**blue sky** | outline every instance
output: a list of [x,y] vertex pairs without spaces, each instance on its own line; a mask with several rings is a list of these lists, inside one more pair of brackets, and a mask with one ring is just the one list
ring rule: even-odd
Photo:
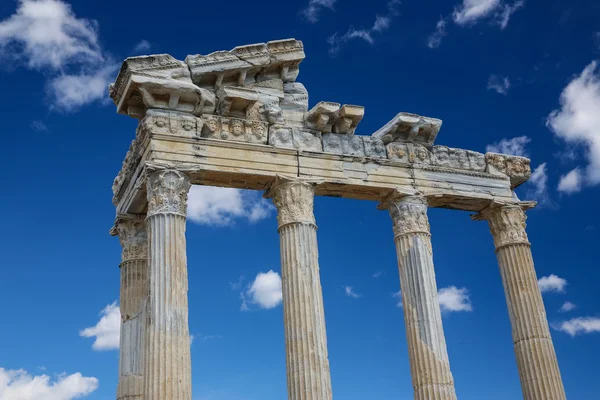
[[[0,331],[0,400],[114,399],[117,380],[118,342],[119,242],[107,234],[114,218],[110,187],[135,132],[136,120],[116,114],[105,90],[123,59],[129,55],[166,52],[178,57],[293,36],[303,41],[307,55],[298,78],[309,89],[311,106],[322,100],[363,105],[367,111],[357,133],[369,135],[402,110],[439,118],[445,121],[436,143],[480,151],[493,149],[531,157],[534,173],[530,182],[517,190],[521,198],[537,200],[541,206],[529,212],[528,232],[567,395],[574,400],[600,399],[597,371],[600,354],[599,272],[596,249],[600,228],[597,210],[600,189],[600,15],[598,1],[536,0],[369,1],[337,0],[195,2],[115,1],[4,0],[0,4],[0,79],[4,90],[0,100],[3,116],[1,156],[4,166],[0,204],[4,212],[0,241],[3,258],[0,283],[3,322]],[[258,193],[193,187],[187,229],[194,400],[278,400],[286,397],[284,341],[279,274],[279,245],[274,210]],[[411,399],[412,392],[402,311],[398,304],[399,283],[390,217],[371,202],[319,197],[315,203],[333,390],[336,399]],[[435,209],[430,211],[435,264],[449,356],[460,399],[522,399],[502,285],[488,228],[463,212]]]

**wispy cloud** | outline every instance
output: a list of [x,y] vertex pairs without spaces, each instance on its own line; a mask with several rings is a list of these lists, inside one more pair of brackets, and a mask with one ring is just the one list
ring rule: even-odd
[[473,310],[468,290],[465,288],[458,288],[455,286],[448,286],[450,287],[443,288],[438,291],[439,304],[442,312],[469,312]]
[[7,400],[36,400],[40,399],[49,400],[74,400],[88,395],[94,392],[98,387],[98,379],[94,377],[85,377],[79,372],[70,375],[64,374],[58,374],[57,379],[52,379],[47,375],[33,376],[24,370],[7,370],[0,367],[0,399]]
[[586,167],[581,166],[572,170],[560,179],[558,190],[568,194],[578,192],[585,186],[594,186],[600,184],[600,75],[597,62],[595,61],[587,66],[581,74],[573,78],[560,95],[560,108],[551,112],[547,119],[546,123],[556,136],[564,140],[569,145],[584,147],[587,160]]
[[557,324],[553,324],[554,329],[564,332],[568,334],[572,337],[582,334],[600,333],[600,318],[596,317],[578,317]]
[[265,273],[259,273],[253,282],[249,284],[246,290],[240,293],[240,297],[242,301],[241,310],[245,311],[250,310],[252,305],[257,306],[262,309],[271,309],[277,307],[282,301],[282,283],[280,275],[272,270]]
[[0,59],[34,70],[40,71],[48,79],[46,89],[51,108],[61,111],[73,111],[84,105],[106,98],[106,87],[118,71],[118,67],[107,53],[100,47],[98,35],[98,25],[96,21],[77,17],[69,4],[59,0],[19,0],[15,14],[0,22]]
[[560,307],[559,312],[563,313],[571,311],[577,308],[576,305],[569,301],[567,301]]
[[152,47],[149,41],[145,40],[141,40],[141,41],[137,43],[134,47],[133,52],[137,54],[143,53],[149,51],[151,48]]
[[429,36],[427,44],[429,48],[436,48],[440,46],[443,38],[447,35],[446,26],[447,28],[447,21],[445,17],[441,17],[439,21],[437,22],[435,31]]
[[323,10],[329,9],[330,10],[334,10],[336,0],[309,0],[307,7],[301,11],[301,15],[309,22],[314,23],[318,22],[319,19]]
[[390,27],[392,19],[398,15],[399,0],[390,0],[387,5],[387,13],[384,15],[376,15],[373,25],[369,28],[357,29],[351,26],[344,35],[340,35],[336,32],[327,39],[329,46],[329,52],[331,56],[338,54],[342,47],[349,43],[351,40],[359,39],[364,41],[371,45],[375,44],[375,35],[384,32]]
[[401,308],[402,308],[403,304],[402,303],[402,297],[401,290],[399,291],[391,294],[394,299],[396,299],[396,307]]
[[31,129],[37,132],[48,132],[49,130],[45,123],[44,122],[39,120],[34,120],[30,125]]
[[103,350],[114,350],[119,348],[121,316],[119,307],[116,302],[114,302],[103,309],[100,313],[101,318],[95,326],[84,329],[80,332],[80,336],[85,337],[95,337],[95,340],[92,346],[94,350],[102,351]]
[[345,286],[345,295],[349,297],[357,299],[361,297],[362,297],[362,295],[355,292],[353,287],[349,286]]
[[510,19],[513,14],[517,11],[524,6],[525,2],[522,0],[514,2],[513,4],[503,4],[497,16],[497,22],[501,29],[505,29],[508,25]]
[[384,275],[382,271],[376,271],[372,276],[372,278],[376,279],[379,278]]
[[268,217],[272,214],[274,207],[269,200],[263,199],[258,192],[254,192],[231,188],[225,188],[205,186],[192,186],[189,193],[188,206],[188,218],[192,221],[203,225],[220,226],[229,226],[234,225],[237,220],[246,220],[251,223],[255,223]]
[[567,281],[566,280],[555,275],[553,274],[543,277],[538,280],[538,284],[539,288],[542,293],[548,293],[552,292],[559,293],[564,293],[567,285]]
[[497,92],[498,94],[507,95],[511,85],[508,77],[503,77],[495,75],[491,75],[488,80],[487,87],[488,90],[492,90]]
[[499,141],[487,146],[486,149],[487,152],[491,152],[512,155],[526,157],[530,154],[528,153],[527,146],[532,140],[527,136],[518,136],[520,137],[509,138],[504,138]]

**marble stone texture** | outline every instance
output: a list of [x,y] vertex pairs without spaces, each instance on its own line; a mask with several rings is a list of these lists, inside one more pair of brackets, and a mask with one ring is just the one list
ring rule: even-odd
[[303,151],[322,152],[323,150],[321,137],[321,133],[318,131],[310,131],[305,129],[291,128],[284,126],[275,125],[270,127],[269,136],[269,144],[276,147],[294,149]]

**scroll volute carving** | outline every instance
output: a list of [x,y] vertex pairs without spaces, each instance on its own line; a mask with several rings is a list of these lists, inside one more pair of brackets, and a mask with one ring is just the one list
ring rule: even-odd
[[271,197],[278,211],[278,224],[280,228],[285,225],[292,223],[303,223],[316,225],[313,211],[314,205],[314,184],[294,179],[284,179],[278,178],[269,191],[266,193],[266,197]]
[[164,170],[151,173],[148,178],[147,196],[148,198],[148,214],[149,216],[161,213],[179,214],[186,217],[188,192],[191,186],[189,179],[186,175],[178,171],[172,170]]
[[519,206],[503,206],[484,210],[478,215],[478,219],[486,219],[489,224],[491,232],[493,236],[496,249],[512,244],[525,244],[529,245],[528,237],[526,231],[526,215],[523,209]]
[[391,201],[389,205],[389,211],[393,221],[393,228],[396,236],[412,233],[421,233],[430,234],[430,227],[427,215],[427,203],[424,198],[413,196],[409,196],[397,200]]
[[122,262],[134,260],[142,260],[147,258],[147,237],[145,221],[141,218],[134,219],[122,219],[117,222],[115,227],[122,247]]

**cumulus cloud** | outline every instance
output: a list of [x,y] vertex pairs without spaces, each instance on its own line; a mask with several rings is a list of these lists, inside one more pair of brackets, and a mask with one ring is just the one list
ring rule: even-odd
[[567,194],[573,194],[582,191],[584,177],[580,168],[575,168],[566,174],[561,176],[559,182],[557,189],[560,192]]
[[120,334],[120,328],[121,318],[119,306],[114,302],[103,309],[100,313],[101,318],[95,326],[86,328],[80,332],[80,336],[85,337],[95,337],[95,340],[92,346],[94,350],[102,351],[103,350],[114,350],[119,348]]
[[498,94],[507,95],[510,88],[510,81],[508,77],[502,77],[495,75],[491,75],[488,80],[487,89],[490,90],[496,91]]
[[510,138],[512,139],[504,138],[499,141],[487,146],[486,149],[487,152],[491,152],[512,155],[519,156],[528,157],[527,145],[531,142],[530,138],[526,136],[518,136],[520,137]]
[[77,17],[69,4],[59,0],[19,0],[15,14],[0,22],[0,59],[42,72],[48,79],[46,89],[52,108],[62,111],[73,111],[85,104],[106,98],[107,86],[119,68],[100,46],[98,36],[98,25],[96,21]]
[[134,46],[133,52],[138,54],[149,51],[151,48],[152,47],[149,41],[145,40],[142,40]]
[[573,78],[560,95],[560,108],[551,112],[547,119],[546,123],[556,136],[564,140],[568,145],[579,146],[585,149],[587,161],[584,171],[577,168],[562,177],[559,186],[559,190],[569,194],[579,191],[584,185],[591,186],[600,184],[600,75],[597,62],[595,61],[587,66],[581,74]]
[[439,304],[442,312],[463,312],[461,311],[469,312],[473,310],[468,291],[466,288],[458,288],[455,286],[448,286],[450,287],[443,288],[438,291]]
[[249,310],[251,305],[255,305],[263,309],[272,309],[279,305],[282,301],[282,283],[280,275],[272,270],[265,273],[259,273],[253,282],[248,285],[247,290],[240,294],[242,301],[241,310]]
[[541,292],[544,293],[556,292],[557,293],[564,293],[567,282],[566,280],[555,275],[551,274],[550,276],[543,277],[538,280],[538,285]]
[[559,312],[561,312],[562,313],[571,311],[575,309],[576,309],[576,305],[569,301],[567,301],[560,307]]
[[5,400],[71,400],[87,396],[96,390],[98,386],[98,379],[94,377],[85,377],[80,373],[70,374],[72,375],[60,374],[54,381],[47,375],[32,376],[24,370],[7,370],[0,367],[0,399]]
[[326,9],[333,10],[336,0],[309,0],[307,7],[301,11],[301,15],[303,15],[308,22],[314,23],[318,22],[322,11]]
[[252,223],[257,222],[270,216],[275,207],[267,200],[261,198],[259,192],[254,192],[231,188],[224,188],[205,186],[192,186],[189,193],[188,206],[187,210],[189,219],[194,222],[205,225],[220,226],[230,226],[234,224],[236,220],[246,220]]
[[539,206],[546,207],[556,207],[548,192],[548,179],[546,163],[543,163],[536,167],[533,171],[530,178],[527,183],[527,189],[526,194],[527,198],[538,202]]
[[600,333],[600,318],[596,317],[578,317],[570,320],[564,321],[558,324],[553,325],[554,329],[564,332],[568,334],[572,337],[582,334],[596,333]]
[[390,0],[387,5],[387,13],[384,15],[376,15],[373,25],[369,28],[357,29],[350,27],[345,34],[340,35],[336,32],[326,40],[330,46],[329,51],[330,55],[336,55],[341,49],[345,45],[349,42],[355,39],[360,39],[371,45],[375,43],[374,35],[382,33],[390,27],[392,19],[398,15],[398,11],[397,8],[400,3],[400,0]]
[[435,31],[429,36],[427,44],[429,48],[438,48],[441,44],[442,40],[447,34],[446,28],[447,26],[447,20],[443,17],[437,22]]
[[345,289],[345,295],[349,297],[357,299],[361,297],[361,295],[355,292],[353,287],[349,286],[345,286],[344,291]]

